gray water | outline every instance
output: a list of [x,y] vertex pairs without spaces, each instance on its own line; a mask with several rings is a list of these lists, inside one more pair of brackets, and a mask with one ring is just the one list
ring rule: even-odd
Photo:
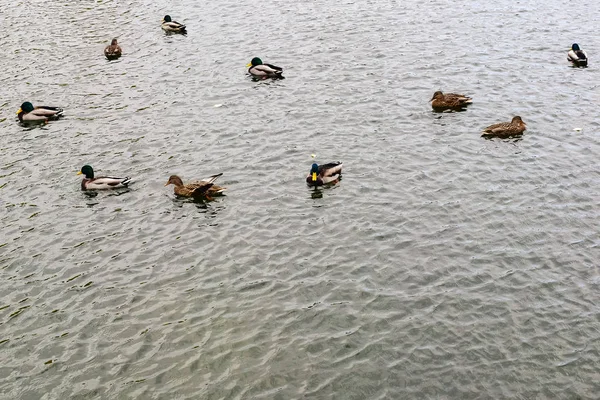
[[[357,1],[192,2],[138,1],[0,1],[1,82],[0,141],[0,397],[4,399],[483,399],[593,399],[599,394],[600,181],[599,97],[600,11],[594,1],[397,2]],[[206,204],[177,199],[165,184],[171,173],[193,181],[220,172],[228,195]],[[90,163],[98,174],[133,176],[131,189],[92,195],[80,191],[78,169]],[[344,179],[333,188],[312,191],[303,183],[315,153],[317,162],[344,161]],[[65,107],[65,118],[40,127],[20,127],[14,113],[26,99],[36,104]],[[472,95],[475,103],[463,113],[433,113],[428,102],[436,89]],[[519,114],[529,127],[520,140],[485,140],[478,133],[489,124],[509,120]],[[246,76],[246,65],[254,55],[284,68],[286,80],[254,82]],[[578,69],[569,66],[565,55],[574,41],[589,53],[590,68]],[[188,36],[165,35],[159,24],[165,13],[188,26]],[[117,61],[107,62],[101,51],[116,36],[125,54]]]

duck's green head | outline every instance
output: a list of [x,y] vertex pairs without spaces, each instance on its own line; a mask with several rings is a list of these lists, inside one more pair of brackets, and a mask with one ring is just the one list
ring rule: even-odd
[[87,179],[92,179],[94,178],[94,174],[93,169],[90,165],[84,165],[81,169],[77,174],[78,175],[84,174],[85,175]]
[[572,50],[575,51],[581,50],[580,49],[580,48],[578,44],[576,43],[575,42],[572,46]]
[[261,59],[257,57],[254,57],[251,61],[247,66],[253,66],[262,65],[263,63]]
[[170,16],[169,15],[165,15],[164,19],[163,17],[163,22],[171,22],[172,20]]
[[28,113],[34,110],[34,106],[29,102],[23,102],[19,110],[18,109],[17,114],[19,114],[22,112]]
[[311,171],[310,171],[313,183],[317,181],[317,179],[319,171],[318,164],[314,163],[313,163],[311,167]]

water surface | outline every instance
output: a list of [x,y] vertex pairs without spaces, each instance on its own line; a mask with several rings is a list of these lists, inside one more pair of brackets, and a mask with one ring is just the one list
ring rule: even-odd
[[[600,13],[593,2],[534,1],[381,3],[367,0],[255,3],[226,1],[214,4],[131,1],[0,1],[3,100],[0,106],[0,217],[2,228],[0,243],[0,397],[15,399],[111,398],[182,399],[362,399],[595,398],[598,394],[600,225],[598,211],[600,187],[599,74],[595,59]],[[205,204],[176,199],[164,184],[172,173],[192,181],[220,172],[228,196]],[[77,169],[90,163],[98,174],[131,175],[136,180],[127,191],[82,194]],[[65,107],[65,119],[32,129],[18,125],[14,112],[25,101]],[[344,161],[344,178],[336,187],[313,192],[303,184],[315,152],[318,162]],[[529,127],[520,140],[484,140],[479,135],[482,127],[520,115]],[[436,89],[472,95],[475,103],[462,113],[433,113],[428,102]],[[286,80],[254,82],[245,76],[245,65],[254,55],[285,68]],[[565,55],[575,41],[589,52],[590,68],[570,68]],[[188,36],[163,34],[159,24],[165,13],[188,26]],[[105,61],[101,51],[116,36],[125,54],[117,61]]]

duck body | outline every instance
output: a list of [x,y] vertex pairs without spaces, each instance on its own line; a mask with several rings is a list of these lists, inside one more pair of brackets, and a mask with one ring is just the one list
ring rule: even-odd
[[339,161],[325,164],[319,165],[315,163],[312,164],[311,169],[306,179],[307,185],[314,187],[337,183],[337,181],[341,176],[343,163]]
[[176,175],[171,175],[165,186],[172,184],[175,186],[174,191],[175,195],[183,197],[190,197],[199,200],[206,200],[204,199],[212,200],[212,196],[221,195],[225,188],[214,184],[215,181],[224,174],[220,173],[210,177],[206,180],[188,183],[189,184],[184,184],[180,177]]
[[55,120],[61,117],[63,112],[63,108],[44,106],[39,106],[35,107],[29,102],[24,102],[21,106],[17,113],[19,121],[25,123],[42,123],[46,122],[50,120]]
[[574,66],[581,67],[585,67],[588,65],[588,61],[587,54],[580,48],[578,44],[574,43],[571,49],[568,53],[568,59]]
[[436,91],[430,101],[431,101],[432,108],[436,111],[457,110],[463,110],[467,106],[472,103],[472,98],[461,94],[451,93],[444,93],[440,91]]
[[176,33],[186,34],[187,33],[186,28],[186,26],[176,21],[173,21],[169,15],[166,15],[163,19],[161,26],[162,29],[167,32]]
[[84,174],[85,176],[81,183],[81,189],[85,191],[86,190],[97,190],[114,189],[127,187],[131,180],[131,178],[127,177],[123,178],[115,177],[94,177],[94,172],[91,166],[85,164],[77,174],[79,175]]
[[248,73],[254,77],[261,78],[277,78],[281,79],[285,78],[282,75],[283,68],[273,65],[274,64],[263,63],[261,59],[255,56],[247,66],[251,68],[248,69]]
[[122,49],[118,44],[116,38],[111,41],[111,44],[104,49],[104,53],[105,57],[109,60],[113,60],[118,59],[122,54]]
[[482,132],[482,136],[487,137],[491,137],[508,138],[508,137],[521,135],[526,129],[526,124],[522,120],[520,116],[514,116],[511,122],[504,122],[491,125],[486,128]]

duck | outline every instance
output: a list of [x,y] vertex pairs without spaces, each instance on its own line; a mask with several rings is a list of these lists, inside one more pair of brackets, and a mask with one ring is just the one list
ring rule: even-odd
[[213,184],[223,173],[210,176],[206,180],[184,184],[181,178],[176,175],[171,175],[165,186],[172,184],[175,185],[174,190],[175,195],[183,197],[191,197],[197,200],[212,200],[212,196],[221,195],[226,188]]
[[93,168],[89,165],[84,165],[81,169],[76,175],[85,175],[85,177],[81,183],[81,189],[85,191],[86,190],[94,190],[113,189],[127,187],[131,181],[130,177],[119,178],[117,177],[99,177],[95,178]]
[[40,122],[44,123],[50,120],[55,120],[61,117],[63,112],[63,108],[44,106],[40,106],[34,107],[31,102],[23,102],[20,108],[17,112],[18,118],[22,122]]
[[582,66],[587,66],[588,62],[587,54],[581,49],[577,43],[573,43],[571,50],[568,53],[568,60],[575,66],[581,67]]
[[245,65],[250,68],[248,69],[248,73],[254,77],[263,78],[285,78],[280,74],[282,74],[283,68],[276,66],[271,64],[265,63],[258,57],[254,57],[249,64]]
[[122,54],[122,50],[120,46],[119,46],[116,38],[112,39],[111,44],[104,49],[104,54],[108,60],[114,60],[119,58]]
[[516,116],[512,118],[511,122],[504,122],[491,125],[486,128],[482,131],[482,136],[487,137],[493,137],[508,138],[508,137],[521,135],[526,129],[526,125],[520,116]]
[[170,16],[169,15],[165,15],[162,22],[161,26],[164,31],[169,32],[186,34],[187,33],[186,28],[186,26],[182,24],[172,20]]
[[468,105],[472,103],[472,98],[461,94],[451,93],[444,93],[440,91],[436,91],[430,101],[433,109],[437,111],[452,110],[458,110],[462,109]]
[[319,165],[316,163],[312,163],[311,169],[306,179],[307,184],[314,187],[321,186],[328,184],[335,184],[341,176],[343,163],[339,161]]

